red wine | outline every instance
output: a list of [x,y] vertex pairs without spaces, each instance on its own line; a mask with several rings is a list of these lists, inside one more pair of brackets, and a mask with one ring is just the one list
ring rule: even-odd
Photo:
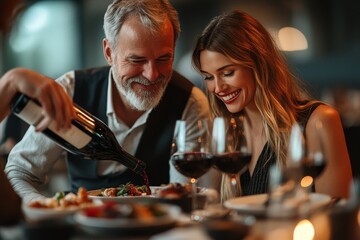
[[304,176],[310,176],[314,178],[316,178],[321,175],[321,174],[324,170],[326,166],[326,160],[325,160],[315,163],[311,161],[305,161],[303,164],[303,168]]
[[[115,136],[112,131],[108,128],[106,124],[80,107],[74,104],[74,109],[76,113],[76,118],[72,122],[70,129],[56,130],[55,123],[51,123],[48,128],[41,132],[44,134],[66,150],[85,159],[104,160],[113,160],[119,162],[133,171],[143,176],[146,166],[144,162],[136,158],[122,149],[122,148],[118,143]],[[40,104],[23,94],[17,94],[13,100],[13,113],[26,122],[31,125],[35,125],[42,119],[42,109]]]
[[176,153],[172,155],[170,160],[175,167],[177,171],[186,176],[190,178],[194,178],[196,179],[200,177],[206,173],[211,167],[213,163],[212,156],[211,154],[202,152],[186,152],[184,153]]
[[253,155],[249,154],[238,152],[233,152],[229,153],[226,153],[219,155],[214,156],[214,165],[221,171],[225,173],[231,174],[235,174],[239,173],[242,169],[250,163],[252,156]]
[[151,195],[152,192],[151,191],[149,182],[148,177],[145,171],[144,171],[142,175],[144,180],[144,182],[146,186],[147,190],[146,194],[149,195]]

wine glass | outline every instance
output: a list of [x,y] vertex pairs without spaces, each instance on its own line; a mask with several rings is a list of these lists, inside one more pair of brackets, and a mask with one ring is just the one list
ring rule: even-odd
[[327,164],[327,160],[324,154],[323,146],[323,142],[320,134],[322,129],[323,125],[321,121],[317,121],[315,125],[316,129],[312,136],[311,141],[308,138],[307,145],[306,156],[304,157],[303,164],[303,169],[304,179],[310,177],[309,182],[308,180],[310,186],[311,184],[314,191],[314,184],[312,184],[315,180],[317,178],[322,174]]
[[303,184],[304,180],[307,181],[304,177],[304,160],[306,155],[305,140],[301,126],[297,123],[294,123],[291,129],[286,164],[283,169],[276,165],[271,166],[269,176],[269,202],[267,210],[267,214],[271,217],[287,217],[296,216],[299,214],[308,212],[309,203],[309,196]]
[[172,148],[172,154],[170,160],[177,171],[183,175],[189,178],[192,186],[192,210],[196,210],[196,195],[197,189],[196,184],[197,180],[207,172],[213,164],[212,157],[209,150],[209,119],[201,119],[193,123],[187,122],[182,120],[178,120],[175,127]]
[[222,189],[221,200],[222,202],[228,198],[233,197],[235,193],[233,192],[240,192],[239,177],[246,169],[250,162],[252,157],[252,153],[245,135],[244,124],[245,116],[239,116],[235,117],[217,117],[214,119],[212,136],[212,153],[214,156],[214,166],[230,178],[231,186],[230,192],[224,189],[224,184],[222,184]]

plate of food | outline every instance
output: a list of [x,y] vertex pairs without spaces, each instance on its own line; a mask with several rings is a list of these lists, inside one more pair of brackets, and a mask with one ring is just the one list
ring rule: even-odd
[[143,232],[147,230],[150,231],[157,229],[165,229],[174,226],[181,212],[179,207],[167,204],[159,203],[126,203],[112,202],[108,201],[101,206],[87,208],[78,212],[74,216],[74,221],[81,227],[88,231],[99,233],[108,233],[110,232],[115,233],[138,232],[139,228]]
[[142,201],[147,199],[154,198],[154,194],[159,187],[155,187],[151,186],[149,191],[146,185],[137,185],[130,183],[125,183],[127,184],[122,184],[117,187],[92,190],[88,191],[87,193],[90,199],[104,201],[102,202],[112,201],[124,203],[131,201],[138,200]]
[[85,188],[79,188],[77,194],[71,193],[65,194],[61,192],[57,192],[53,197],[47,198],[43,198],[34,200],[26,204],[23,204],[22,208],[25,216],[27,220],[37,220],[47,218],[59,218],[68,216],[72,214],[81,209],[84,209],[88,207],[92,207],[102,205],[102,202],[96,200],[90,199]]
[[[255,215],[253,216],[263,217],[268,216],[268,194],[256,194],[258,195],[253,195],[241,197],[230,199],[224,202],[224,206],[230,209],[235,210],[239,213],[244,214]],[[310,211],[311,211],[326,205],[331,201],[331,197],[325,194],[315,193],[310,193],[308,201],[309,205],[308,206]],[[289,216],[291,213],[281,213],[283,215]],[[289,211],[294,210],[292,207]],[[294,211],[292,215],[296,214]],[[279,215],[280,216],[280,212]]]
[[[181,207],[184,212],[189,212],[191,209],[191,195],[192,193],[191,184],[183,183],[171,183],[158,186],[150,186],[150,195],[145,185],[135,185],[131,183],[127,183],[115,188],[107,188],[88,191],[89,199],[99,200],[105,202],[118,202],[122,203],[135,202],[159,202],[163,203],[174,204]],[[198,207],[203,208],[206,203],[215,203],[219,201],[219,199],[217,191],[213,189],[199,187],[197,190]]]

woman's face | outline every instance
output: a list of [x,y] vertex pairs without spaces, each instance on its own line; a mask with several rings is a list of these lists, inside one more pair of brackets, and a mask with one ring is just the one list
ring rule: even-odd
[[200,53],[200,58],[201,72],[206,83],[208,91],[215,94],[226,106],[229,112],[236,113],[246,108],[255,107],[254,96],[256,87],[255,82],[254,73],[250,68],[234,63],[231,59],[220,53],[207,50],[205,50]]

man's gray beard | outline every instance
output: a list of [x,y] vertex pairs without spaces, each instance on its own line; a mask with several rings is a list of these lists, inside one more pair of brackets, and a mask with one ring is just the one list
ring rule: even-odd
[[135,77],[130,79],[123,86],[120,82],[115,81],[116,86],[118,90],[125,98],[133,109],[140,111],[146,111],[155,107],[158,105],[163,95],[169,81],[163,77],[159,77],[156,82],[156,84],[160,84],[162,88],[155,90],[157,91],[141,90],[141,89],[136,92],[131,88],[132,83],[137,82],[146,85],[155,84],[144,78],[139,77]]

